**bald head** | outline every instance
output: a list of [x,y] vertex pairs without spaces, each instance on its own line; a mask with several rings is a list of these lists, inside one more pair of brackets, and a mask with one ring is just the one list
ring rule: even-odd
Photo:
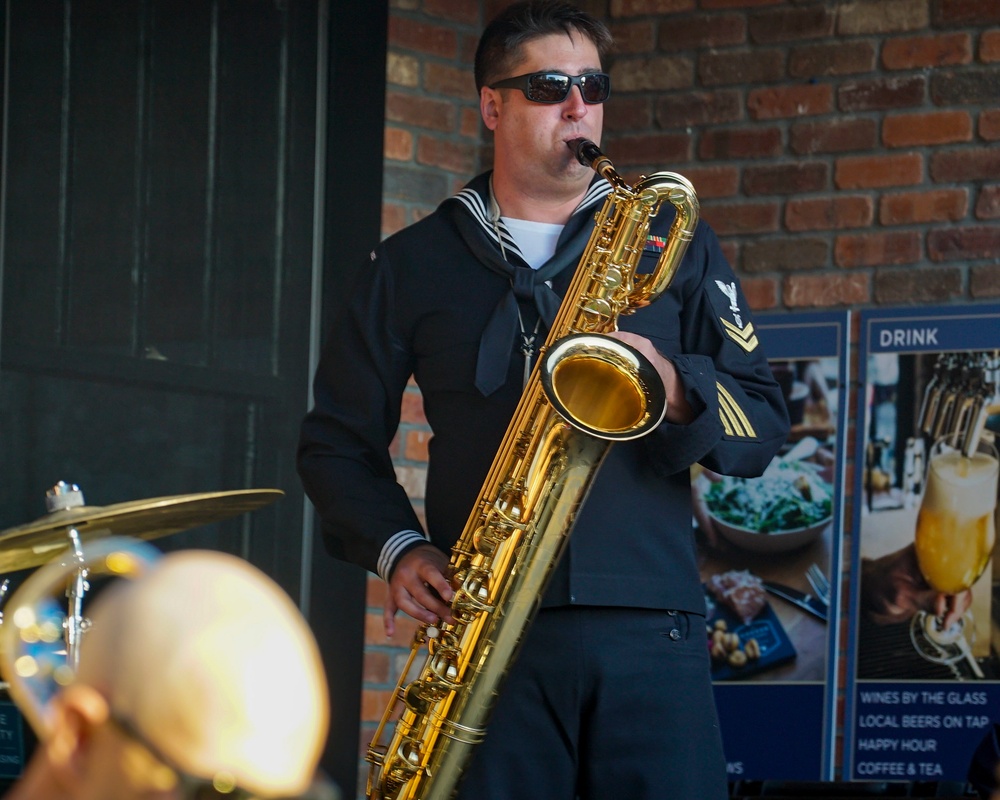
[[90,611],[91,627],[82,642],[77,682],[94,687],[105,696],[114,714],[127,720],[167,758],[184,771],[203,779],[228,772],[241,787],[268,796],[295,795],[311,781],[327,734],[328,700],[324,675],[315,641],[303,618],[286,594],[262,573],[237,557],[209,551],[187,551],[167,555],[138,579],[118,582],[100,595]]

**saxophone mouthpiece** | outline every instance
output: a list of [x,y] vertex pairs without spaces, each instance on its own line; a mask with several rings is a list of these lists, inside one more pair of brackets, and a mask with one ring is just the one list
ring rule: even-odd
[[573,151],[577,159],[582,165],[593,167],[595,161],[603,155],[595,143],[585,138],[577,138],[567,142],[567,146]]
[[611,161],[594,142],[584,138],[578,138],[567,142],[567,146],[574,151],[577,159],[582,165],[591,167],[592,169],[614,185],[621,186],[625,185],[615,170]]

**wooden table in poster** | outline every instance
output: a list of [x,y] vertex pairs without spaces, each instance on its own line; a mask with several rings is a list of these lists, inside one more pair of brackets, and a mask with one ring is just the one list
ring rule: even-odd
[[[778,582],[806,592],[813,591],[806,577],[806,571],[814,562],[829,577],[830,553],[832,530],[832,522],[821,536],[801,549],[782,553],[755,553],[739,549],[725,541],[720,541],[717,547],[710,547],[705,544],[703,536],[699,535],[699,563],[702,580],[706,583],[713,575],[733,570],[748,570],[762,579]],[[768,593],[767,600],[795,648],[795,658],[767,669],[750,672],[743,680],[775,682],[822,681],[826,679],[828,625],[836,623],[836,610],[831,609],[827,624],[787,601]]]

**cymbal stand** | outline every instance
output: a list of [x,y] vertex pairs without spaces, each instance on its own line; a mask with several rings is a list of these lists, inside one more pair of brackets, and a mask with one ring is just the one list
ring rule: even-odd
[[[80,533],[74,525],[67,529],[72,551],[71,559],[79,565],[66,590],[67,604],[67,616],[64,623],[64,632],[68,666],[75,673],[79,665],[79,650],[81,639],[89,625],[89,621],[82,616],[82,607],[85,594],[90,587],[88,580],[89,570],[84,566],[85,562]],[[85,505],[83,493],[77,485],[60,481],[45,493],[47,510],[51,513]]]
[[70,581],[66,591],[68,613],[64,623],[67,654],[67,664],[75,674],[79,665],[79,647],[83,635],[89,627],[89,621],[82,616],[82,606],[85,593],[91,587],[88,580],[89,572],[86,566],[79,533],[74,526],[68,529],[73,551],[72,557],[79,565],[72,580]]

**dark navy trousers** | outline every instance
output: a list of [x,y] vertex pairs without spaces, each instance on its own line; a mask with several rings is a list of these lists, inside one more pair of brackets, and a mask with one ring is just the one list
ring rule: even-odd
[[704,616],[659,610],[571,606],[540,610],[498,699],[484,742],[476,748],[458,793],[461,800],[700,800],[725,800],[728,796],[727,776],[711,684]]

